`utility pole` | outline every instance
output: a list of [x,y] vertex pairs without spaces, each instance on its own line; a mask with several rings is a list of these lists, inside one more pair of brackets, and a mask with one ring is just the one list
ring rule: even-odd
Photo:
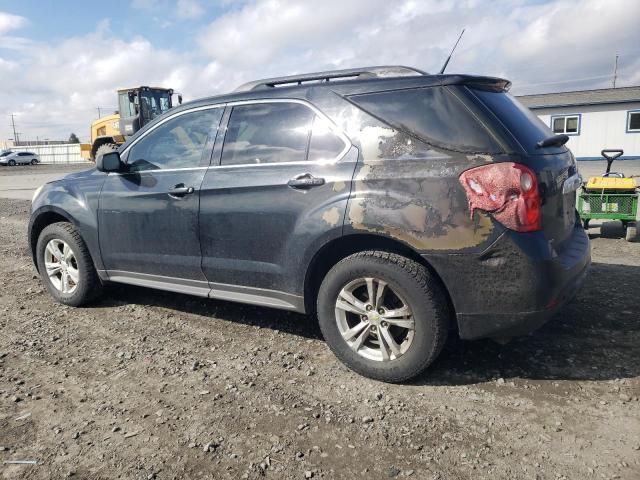
[[100,107],[96,107],[98,111],[98,118],[101,118],[101,109]]
[[614,70],[613,79],[613,87],[615,90],[616,86],[617,74],[618,65],[618,61],[619,55],[616,55],[615,58]]
[[13,130],[13,138],[15,143],[17,143],[17,136],[15,127],[14,114],[10,114],[12,130]]

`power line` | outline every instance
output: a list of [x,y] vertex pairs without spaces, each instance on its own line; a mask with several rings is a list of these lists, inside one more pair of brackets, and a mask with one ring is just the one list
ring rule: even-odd
[[517,83],[517,80],[512,83],[516,83],[518,88],[523,87],[545,85],[550,85],[572,83],[576,83],[584,81],[600,79],[606,78],[610,78],[610,74],[605,75],[601,75],[595,76],[570,79],[557,81],[545,82],[527,83],[523,84]]
[[12,130],[13,130],[13,138],[15,143],[18,143],[17,132],[16,134],[15,124],[14,113],[10,114]]

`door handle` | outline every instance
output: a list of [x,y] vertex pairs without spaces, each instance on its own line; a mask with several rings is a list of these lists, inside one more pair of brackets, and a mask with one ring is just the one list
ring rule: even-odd
[[308,189],[313,187],[320,186],[325,184],[325,179],[316,177],[309,173],[305,173],[296,176],[288,181],[288,186],[295,189]]
[[194,187],[187,187],[183,185],[185,184],[179,184],[175,186],[168,193],[169,196],[176,198],[181,198],[187,195],[194,193],[195,190]]

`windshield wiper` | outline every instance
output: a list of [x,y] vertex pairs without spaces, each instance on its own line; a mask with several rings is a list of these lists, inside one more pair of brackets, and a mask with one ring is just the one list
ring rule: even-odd
[[536,144],[538,148],[543,148],[553,146],[561,146],[566,144],[569,140],[569,136],[565,134],[557,134],[539,141]]

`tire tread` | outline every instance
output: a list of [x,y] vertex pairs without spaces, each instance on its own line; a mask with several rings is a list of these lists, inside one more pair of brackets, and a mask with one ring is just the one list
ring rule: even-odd
[[[393,383],[400,383],[415,377],[427,368],[441,352],[445,346],[448,334],[449,315],[448,302],[443,289],[439,280],[427,267],[411,259],[395,253],[378,250],[365,250],[351,255],[339,261],[333,268],[360,260],[371,261],[382,264],[391,264],[397,266],[403,271],[414,281],[416,286],[423,292],[435,310],[433,325],[433,349],[423,357],[422,363],[403,374],[396,370],[392,369],[377,372],[373,377],[380,380]],[[338,352],[329,345],[333,352],[342,359]],[[367,374],[355,368],[359,373]]]
[[[64,230],[67,234],[73,238],[77,246],[76,256],[81,257],[83,264],[87,266],[84,280],[85,284],[84,293],[81,299],[73,305],[77,306],[88,303],[95,299],[101,294],[102,288],[102,283],[94,266],[93,260],[89,251],[83,239],[75,227],[70,222],[57,222],[49,225],[42,230],[40,236],[47,234],[49,230],[53,230],[57,228]],[[62,300],[57,300],[67,303]]]

